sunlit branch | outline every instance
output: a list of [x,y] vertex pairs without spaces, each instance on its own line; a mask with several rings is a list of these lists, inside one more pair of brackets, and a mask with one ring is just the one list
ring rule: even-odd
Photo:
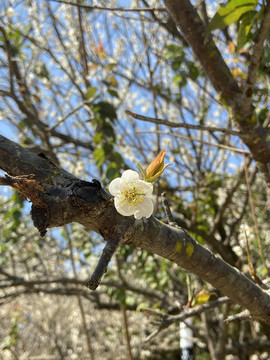
[[251,212],[255,230],[255,232],[259,248],[261,258],[264,265],[268,272],[269,274],[269,269],[266,264],[265,260],[264,251],[261,241],[261,236],[259,230],[258,223],[255,210],[253,194],[252,191],[250,181],[248,174],[248,169],[246,160],[244,157],[244,163],[245,177],[248,191],[249,197],[249,201],[251,209]]
[[77,111],[86,105],[84,104],[86,103],[82,103],[80,104],[76,107],[73,109],[67,114],[48,129],[48,131],[52,131],[53,130],[64,122],[72,115]]
[[162,135],[166,135],[175,137],[183,139],[189,141],[193,141],[198,142],[205,145],[212,146],[220,148],[227,150],[245,155],[250,155],[250,153],[249,151],[236,148],[221,144],[217,144],[204,141],[199,139],[189,138],[188,136],[177,134],[159,131],[154,131],[156,130],[152,131],[137,131],[137,134],[144,134],[148,133],[149,134],[154,133],[158,133]]
[[69,5],[77,6],[78,7],[87,9],[96,10],[115,11],[131,12],[133,11],[138,12],[155,11],[164,12],[168,11],[164,7],[154,8],[148,7],[150,8],[133,8],[113,7],[106,7],[95,5],[88,5],[80,4],[73,2],[62,0],[48,0]]
[[167,328],[171,325],[176,322],[184,321],[188,318],[199,315],[208,311],[214,309],[223,305],[224,304],[231,302],[231,301],[228,297],[224,296],[214,301],[191,308],[187,308],[178,315],[171,315],[164,313],[148,308],[142,308],[141,311],[153,316],[157,317],[161,320],[155,322],[159,324],[159,328],[156,330],[145,339],[145,343],[146,342],[152,339],[156,336],[163,330]]
[[153,123],[160,125],[164,125],[173,128],[182,128],[212,132],[221,132],[237,136],[241,135],[241,132],[228,129],[224,128],[207,126],[196,125],[184,123],[178,123],[165,120],[161,119],[154,118],[137,114],[132,112],[128,110],[125,110],[126,114],[127,114],[138,120],[140,120]]
[[[215,216],[212,229],[209,232],[213,237],[215,232],[216,231],[223,221],[224,223],[224,214],[226,210],[229,206],[236,191],[239,187],[243,180],[244,174],[244,170],[242,170],[239,174],[237,179],[231,188],[226,194],[226,198],[223,203],[219,208]],[[248,166],[249,167],[251,163],[251,159],[249,159]],[[255,168],[255,171],[257,171],[257,168]],[[253,175],[253,179],[255,178]]]
[[230,322],[237,321],[250,320],[251,318],[251,316],[248,310],[245,310],[241,312],[230,316],[227,319],[223,320],[229,323]]
[[172,226],[176,226],[176,224],[173,217],[168,200],[164,191],[161,195],[162,199],[162,203],[164,208],[165,214],[169,225]]

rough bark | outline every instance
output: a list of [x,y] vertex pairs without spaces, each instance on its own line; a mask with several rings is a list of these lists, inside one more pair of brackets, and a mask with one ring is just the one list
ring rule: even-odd
[[[105,241],[117,241],[144,249],[171,260],[180,266],[207,281],[244,308],[248,309],[254,318],[270,324],[270,295],[237,270],[200,245],[183,229],[169,226],[152,217],[148,219],[136,220],[132,217],[124,217],[119,214],[114,207],[111,195],[103,188],[97,180],[90,182],[80,180],[55,165],[48,159],[30,152],[0,135],[0,168],[7,172],[8,176],[0,179],[0,184],[13,186],[23,192],[32,202],[32,217],[35,225],[44,236],[47,228],[59,226],[75,221],[102,235]],[[33,186],[34,191],[29,191],[29,187]]]

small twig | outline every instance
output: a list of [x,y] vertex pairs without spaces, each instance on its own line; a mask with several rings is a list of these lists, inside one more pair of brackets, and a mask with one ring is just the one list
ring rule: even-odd
[[102,254],[94,271],[94,272],[91,277],[87,280],[86,285],[89,289],[94,290],[98,287],[100,282],[103,275],[106,271],[109,263],[113,255],[116,251],[120,243],[120,239],[110,239],[112,240],[108,240],[102,252]]
[[56,130],[55,129],[55,128],[62,124],[65,120],[72,115],[78,110],[85,106],[85,103],[83,102],[73,109],[67,114],[64,117],[60,119],[53,125],[49,128],[48,127],[48,131]]
[[214,341],[212,333],[212,330],[210,333],[210,326],[207,320],[206,314],[203,312],[201,315],[201,322],[202,322],[205,333],[205,338],[208,349],[209,350],[210,358],[214,360],[218,360],[215,353],[215,348]]
[[[214,221],[213,226],[210,232],[209,232],[213,237],[215,233],[215,232],[222,223],[224,220],[224,214],[227,209],[228,209],[230,204],[231,204],[232,198],[235,193],[239,187],[241,183],[245,173],[244,169],[239,172],[239,173],[238,177],[235,182],[229,190],[228,190],[226,198],[222,205],[219,208],[216,214]],[[249,167],[251,163],[251,159],[250,157],[248,162],[247,167]]]
[[222,306],[224,304],[231,302],[230,298],[226,297],[222,297],[214,301],[207,303],[191,308],[186,308],[178,315],[171,315],[164,313],[148,308],[143,308],[140,310],[148,315],[157,316],[160,318],[160,321],[155,323],[159,324],[159,328],[156,330],[143,341],[146,342],[152,339],[156,336],[163,330],[170,326],[172,324],[176,322],[184,321],[188,318],[199,315],[214,308]]
[[123,317],[123,326],[125,330],[125,336],[127,348],[128,356],[127,358],[130,360],[133,360],[132,350],[130,338],[129,327],[127,315],[126,307],[125,305],[121,303],[121,309]]
[[243,227],[243,231],[245,236],[246,244],[247,257],[248,259],[249,270],[252,280],[264,289],[268,289],[268,288],[257,275],[254,267],[252,261],[251,254],[250,250],[249,241],[245,227]]
[[196,125],[184,123],[173,122],[161,119],[153,118],[137,114],[132,112],[128,110],[124,110],[126,114],[131,116],[136,119],[161,125],[170,126],[168,127],[175,128],[184,128],[189,129],[206,131],[211,132],[215,132],[215,131],[233,135],[238,136],[242,134],[241,132],[228,129],[224,128],[207,126]]
[[[88,60],[88,56],[85,44],[84,33],[82,15],[82,9],[79,7],[77,7],[77,9],[79,28],[80,33],[79,36],[79,41],[80,53],[82,61],[82,65],[84,74],[84,76],[83,76],[86,87],[89,88],[91,85],[88,75],[89,75],[88,63],[87,58]],[[79,5],[80,4],[80,0],[77,0],[77,4]]]
[[164,207],[165,214],[169,225],[175,227],[176,225],[175,221],[174,220],[173,216],[171,212],[168,200],[164,191],[161,195],[163,207]]
[[52,1],[69,5],[71,5],[87,9],[97,10],[114,11],[125,11],[129,12],[131,11],[140,12],[145,11],[143,12],[150,11],[158,11],[165,12],[167,11],[166,8],[162,7],[158,8],[134,8],[114,7],[105,7],[94,5],[88,5],[80,4],[65,0],[49,0]]
[[247,310],[245,310],[241,312],[230,316],[225,319],[224,321],[230,323],[228,322],[238,321],[249,320],[251,319],[251,315],[249,311]]
[[2,27],[0,27],[0,31],[2,34],[3,35],[6,49],[8,63],[8,67],[10,83],[10,91],[13,95],[14,93],[14,88],[13,73],[13,69],[11,51],[10,44],[6,33],[4,28]]
[[148,342],[158,335],[158,334],[164,329],[160,328],[156,330],[149,335],[149,336],[145,338],[143,342],[145,343]]
[[[269,272],[269,270],[266,264],[263,248],[261,241],[257,219],[256,215],[255,210],[254,202],[252,192],[250,181],[248,174],[247,163],[245,156],[244,158],[244,166],[246,182],[248,190],[250,207],[251,207],[251,213],[254,225],[256,237],[258,242],[259,249],[261,258],[264,265],[268,272]],[[241,146],[243,147],[243,145],[241,142]]]
[[170,133],[162,131],[148,131],[142,130],[144,131],[138,131],[135,133],[140,134],[148,134],[146,133],[154,134],[152,133],[163,135],[171,136],[183,139],[188,141],[199,142],[199,143],[204,145],[216,147],[238,153],[245,155],[250,155],[250,153],[249,151],[240,149],[226,145],[222,144],[213,143],[198,139],[191,138],[185,135]]

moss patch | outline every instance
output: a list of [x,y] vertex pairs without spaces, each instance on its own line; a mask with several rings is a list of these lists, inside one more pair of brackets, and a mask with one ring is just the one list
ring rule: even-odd
[[182,248],[182,243],[179,241],[177,241],[175,248],[175,252],[180,252]]
[[191,257],[194,251],[194,245],[191,243],[187,243],[186,250],[185,248],[186,253],[189,258]]

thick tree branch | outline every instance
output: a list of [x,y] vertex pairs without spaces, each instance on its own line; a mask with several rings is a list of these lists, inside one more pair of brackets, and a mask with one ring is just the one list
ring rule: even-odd
[[177,26],[179,26],[185,38],[191,46],[194,53],[199,60],[217,92],[221,93],[228,105],[234,105],[235,100],[241,98],[242,92],[220,53],[213,40],[210,34],[207,33],[207,29],[201,19],[196,10],[189,0],[163,0],[170,14],[174,20]]
[[[196,57],[197,57],[216,90],[233,110],[235,123],[239,126],[241,133],[239,136],[248,147],[251,152],[252,156],[257,162],[258,166],[262,172],[269,187],[270,187],[270,152],[269,129],[265,128],[257,122],[253,106],[251,101],[239,87],[224,60],[202,20],[200,18],[196,10],[189,0],[163,0],[168,11],[190,45]],[[258,61],[257,57],[261,54],[259,50],[261,45],[257,45],[258,51],[254,51],[255,56],[253,61],[257,64],[251,68],[249,74],[252,86],[254,85],[255,77],[254,69],[258,66]],[[267,6],[266,16],[261,29],[259,44],[262,42],[265,36],[265,32],[269,26],[268,14],[269,10],[269,2]]]
[[1,136],[0,137],[0,167],[12,176],[18,176],[30,174],[35,174],[38,183],[43,187],[42,200],[46,202],[47,208],[33,204],[32,215],[35,224],[43,233],[48,228],[63,225],[75,221],[100,234],[107,241],[121,238],[123,243],[139,247],[170,260],[187,270],[197,275],[211,284],[244,308],[249,310],[253,318],[270,324],[270,295],[255,284],[242,273],[219,258],[193,240],[184,229],[171,227],[157,220],[153,217],[148,219],[136,220],[132,217],[122,217],[115,209],[110,195],[101,186],[98,181],[88,182],[79,180],[63,170],[54,166],[50,161],[28,151]]
[[[0,164],[1,169],[5,171],[10,175],[15,176],[35,174],[35,179],[39,182],[46,182],[46,177],[48,183],[51,184],[65,186],[69,184],[77,178],[73,175],[58,167],[42,154],[38,155],[28,150],[0,135]],[[33,174],[32,172],[33,168],[35,169]]]
[[266,4],[266,9],[260,30],[255,43],[253,50],[253,52],[248,71],[247,78],[244,91],[245,95],[245,99],[243,102],[243,106],[246,110],[243,111],[249,112],[252,105],[252,95],[257,76],[257,72],[260,65],[260,59],[262,54],[263,48],[263,44],[269,32],[270,26],[270,3],[269,0]]

